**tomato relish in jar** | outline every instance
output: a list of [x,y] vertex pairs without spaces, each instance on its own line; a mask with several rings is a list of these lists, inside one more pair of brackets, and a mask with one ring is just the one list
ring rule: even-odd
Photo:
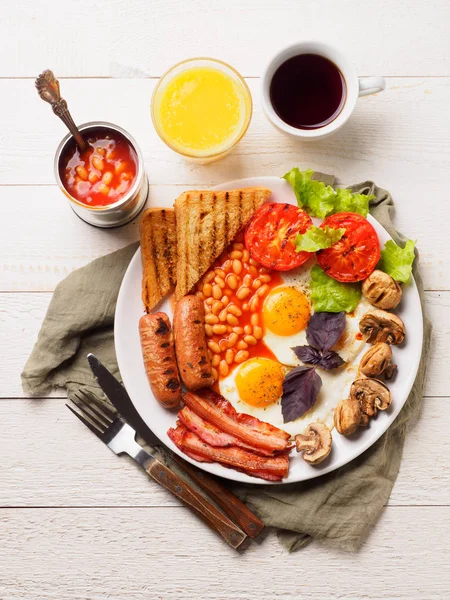
[[59,174],[64,187],[73,198],[88,206],[106,206],[118,202],[131,188],[135,180],[138,168],[138,159],[134,149],[126,138],[118,131],[102,127],[98,127],[90,130],[86,137],[89,148],[82,153],[73,140],[68,143],[60,159],[59,166]]

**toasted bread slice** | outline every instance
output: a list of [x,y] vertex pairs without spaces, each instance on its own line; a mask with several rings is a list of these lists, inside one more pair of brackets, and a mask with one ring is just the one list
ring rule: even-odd
[[142,298],[146,312],[150,312],[163,297],[175,288],[176,280],[176,266],[177,254],[175,210],[166,208],[149,208],[143,213],[140,224],[141,251],[143,268],[142,291]]
[[175,202],[178,253],[176,299],[180,299],[189,292],[218,256],[222,253],[248,221],[253,214],[270,196],[271,190],[260,187],[254,187],[227,191],[188,191],[180,195]]

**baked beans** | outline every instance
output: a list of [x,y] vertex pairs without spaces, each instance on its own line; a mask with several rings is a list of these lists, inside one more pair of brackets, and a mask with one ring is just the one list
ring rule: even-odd
[[221,377],[225,377],[227,376],[229,371],[229,367],[226,361],[225,360],[221,360],[219,364],[219,373]]
[[243,300],[247,298],[251,293],[251,292],[250,288],[245,286],[241,286],[238,290],[236,294],[236,295],[239,300]]
[[217,372],[219,378],[228,376],[232,369],[252,356],[263,356],[275,358],[271,352],[264,344],[262,340],[264,333],[259,312],[267,295],[271,289],[281,283],[281,277],[275,272],[263,267],[251,257],[241,242],[237,241],[232,244],[203,276],[196,286],[195,293],[204,300],[205,312],[205,329],[212,366]]
[[80,152],[73,140],[67,144],[61,157],[59,165],[59,173],[64,186],[70,195],[83,204],[90,206],[105,206],[115,203],[130,190],[137,173],[137,158],[134,150],[124,136],[118,132],[113,132],[102,127],[98,127],[90,132],[86,139],[88,148]]
[[262,328],[258,326],[254,326],[253,329],[253,336],[254,336],[256,340],[258,340],[262,339],[263,335],[263,333]]
[[236,305],[232,304],[230,304],[227,308],[228,312],[237,317],[243,316],[242,315],[242,310],[237,307]]
[[240,274],[242,271],[243,266],[240,260],[236,259],[234,259],[232,263],[232,268],[235,275],[240,275]]
[[211,312],[215,315],[219,314],[223,307],[222,303],[218,301],[214,301],[211,308]]
[[216,284],[212,288],[212,293],[213,297],[217,300],[220,300],[222,297],[222,291],[220,286]]
[[215,315],[211,314],[207,314],[206,316],[205,314],[205,323],[213,325],[219,323],[219,318]]
[[249,352],[245,350],[239,350],[236,354],[234,360],[238,364],[243,362],[248,359],[249,355]]

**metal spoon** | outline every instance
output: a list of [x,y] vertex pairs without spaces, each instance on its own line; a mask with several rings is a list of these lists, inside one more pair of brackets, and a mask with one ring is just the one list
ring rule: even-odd
[[82,136],[74,122],[69,112],[67,103],[60,95],[59,83],[51,70],[45,70],[36,80],[35,85],[42,100],[51,104],[53,111],[66,125],[73,136],[80,150],[83,151],[87,150],[89,146]]

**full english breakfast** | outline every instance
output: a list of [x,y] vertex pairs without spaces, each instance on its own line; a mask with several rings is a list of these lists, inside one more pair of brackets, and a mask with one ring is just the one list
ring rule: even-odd
[[[140,333],[145,368],[155,398],[165,407],[179,410],[167,435],[182,452],[198,462],[216,462],[266,480],[280,481],[288,475],[290,453],[294,445],[305,461],[315,466],[325,460],[332,450],[332,429],[347,437],[391,405],[391,393],[381,379],[390,380],[396,373],[392,347],[403,343],[406,327],[394,311],[402,300],[401,283],[409,280],[414,254],[414,242],[409,241],[402,249],[390,240],[382,250],[374,226],[367,220],[369,196],[333,188],[313,179],[312,172],[293,169],[285,177],[295,191],[298,205],[272,202],[270,189],[254,188],[226,191],[188,191],[177,197],[173,209],[149,209],[143,213],[140,229],[143,267],[142,296],[146,314],[141,318]],[[166,295],[171,295],[173,306],[173,325],[166,313],[152,312]]]

